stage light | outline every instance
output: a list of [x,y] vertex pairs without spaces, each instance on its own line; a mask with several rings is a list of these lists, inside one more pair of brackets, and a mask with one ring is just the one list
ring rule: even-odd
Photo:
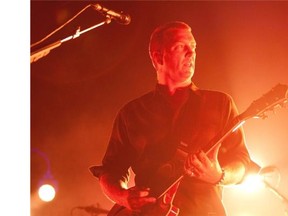
[[57,190],[58,190],[58,183],[54,178],[51,172],[50,163],[50,161],[46,154],[45,154],[41,151],[39,149],[33,148],[32,151],[33,152],[38,154],[45,160],[47,167],[46,171],[42,178],[39,180],[38,185],[38,196],[41,200],[45,202],[49,202],[53,200],[55,198]]
[[39,198],[43,201],[48,202],[52,201],[54,199],[56,192],[53,186],[49,184],[45,184],[41,186],[40,187],[38,191]]
[[240,184],[241,190],[242,188],[245,192],[250,193],[255,192],[264,188],[265,186],[265,185],[263,181],[263,177],[257,174],[251,174],[247,176],[246,176],[245,180]]
[[241,185],[251,185],[249,186],[259,188],[268,187],[268,188],[274,185],[274,187],[278,187],[280,182],[280,178],[281,178],[279,170],[274,166],[270,166],[262,167],[253,161],[252,160],[249,166],[247,171],[246,169],[245,177],[241,183]]
[[260,188],[266,188],[273,192],[284,204],[287,208],[286,210],[285,208],[285,214],[288,215],[288,199],[277,189],[279,185],[281,177],[280,174],[279,170],[274,166],[270,166],[262,167],[253,161],[252,160],[249,169],[247,170],[244,178],[240,185],[241,188],[245,188],[249,192],[254,191]]
[[55,180],[50,171],[50,169],[47,169],[46,173],[44,175],[40,180],[38,184],[38,195],[41,200],[45,202],[49,202],[53,200],[55,198],[58,185],[57,181]]

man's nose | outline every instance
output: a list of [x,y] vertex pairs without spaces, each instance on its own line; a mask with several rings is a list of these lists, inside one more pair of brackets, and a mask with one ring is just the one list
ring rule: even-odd
[[186,56],[191,57],[193,55],[193,51],[192,47],[188,46],[186,46],[185,50],[186,48]]

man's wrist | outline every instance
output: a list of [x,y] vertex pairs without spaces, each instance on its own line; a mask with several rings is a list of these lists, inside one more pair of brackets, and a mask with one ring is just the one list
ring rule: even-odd
[[221,168],[221,175],[219,179],[215,184],[217,186],[223,186],[224,185],[225,177],[225,169],[223,168]]

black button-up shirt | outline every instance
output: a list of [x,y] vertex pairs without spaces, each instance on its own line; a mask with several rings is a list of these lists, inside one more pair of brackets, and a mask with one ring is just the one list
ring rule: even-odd
[[[191,153],[196,152],[201,149],[208,150],[211,145],[211,141],[230,125],[232,121],[238,114],[235,104],[230,96],[222,92],[198,89],[194,84],[188,87],[177,89],[173,95],[170,95],[167,86],[157,84],[156,89],[136,99],[131,101],[121,108],[116,117],[108,147],[102,162],[102,171],[112,173],[117,178],[121,178],[128,181],[129,171],[127,170],[131,167],[135,174],[135,185],[140,186],[151,187],[151,192],[157,195],[166,187],[167,179],[173,178],[183,171],[183,159],[175,157],[176,150],[183,147],[179,143],[185,143],[185,151]],[[221,187],[210,184],[185,176],[182,180],[178,189],[174,202],[176,206],[180,208],[180,212],[179,216],[225,215],[221,200]],[[249,161],[249,155],[244,140],[244,135],[241,127],[223,141],[218,155],[218,159],[222,167],[232,161],[241,161],[245,166]]]

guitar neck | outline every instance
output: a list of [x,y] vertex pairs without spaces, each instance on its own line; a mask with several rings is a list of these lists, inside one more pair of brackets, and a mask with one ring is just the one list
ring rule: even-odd
[[207,154],[209,154],[214,148],[215,147],[219,145],[231,134],[235,131],[239,129],[245,122],[244,118],[243,120],[242,118],[242,114],[236,116],[232,122],[231,122],[230,126],[227,127],[222,131],[215,136],[206,146],[207,146],[206,148],[204,147],[203,151]]

